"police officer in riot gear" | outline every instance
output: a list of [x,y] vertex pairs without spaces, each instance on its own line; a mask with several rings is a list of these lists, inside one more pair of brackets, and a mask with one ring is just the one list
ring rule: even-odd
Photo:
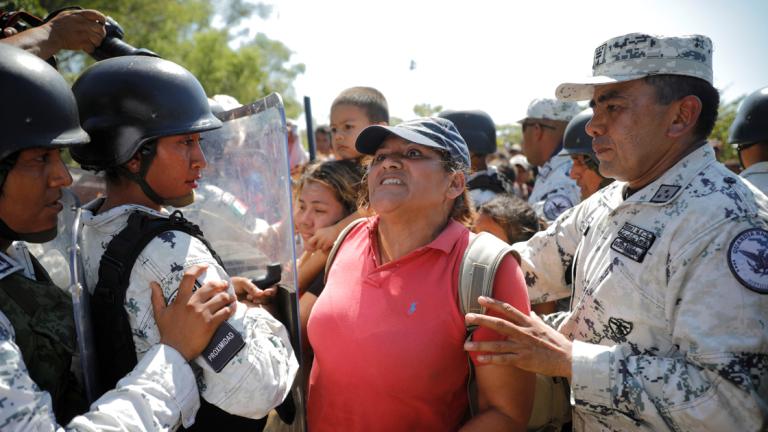
[[[3,430],[49,430],[71,421],[69,427],[79,430],[164,430],[181,419],[190,424],[199,405],[193,371],[186,362],[200,353],[218,324],[231,315],[227,306],[232,301],[223,284],[208,284],[190,296],[196,272],[184,276],[177,303],[163,310],[158,291],[152,302],[164,342],[146,354],[143,361],[112,391],[95,401],[90,413],[84,392],[71,371],[79,365],[71,364],[77,349],[72,300],[66,292],[54,285],[36,258],[29,253],[24,242],[43,242],[53,239],[57,232],[57,215],[62,209],[62,190],[73,181],[61,158],[61,150],[85,145],[90,139],[79,124],[76,104],[68,84],[52,67],[33,55],[0,43],[0,90],[12,103],[0,104],[0,123],[3,127],[4,138],[0,147],[0,359],[0,424]],[[174,330],[168,323],[186,323],[191,334]],[[195,304],[200,307],[200,314],[189,306]]]
[[[105,172],[107,195],[84,206],[81,240],[86,278],[92,296],[97,356],[103,357],[120,350],[125,353],[100,372],[107,385],[157,343],[156,325],[145,318],[150,299],[145,280],[158,279],[167,298],[173,296],[173,283],[186,268],[204,262],[209,266],[202,280],[231,280],[234,284],[251,283],[241,278],[230,278],[218,257],[198,228],[176,211],[169,217],[166,206],[183,207],[194,202],[194,193],[207,162],[201,149],[199,133],[221,127],[221,123],[211,112],[208,100],[201,85],[191,73],[177,64],[158,58],[129,56],[106,60],[91,66],[74,82],[73,89],[80,112],[81,125],[92,137],[91,143],[73,151],[72,156],[83,168]],[[230,430],[260,430],[267,413],[282,402],[289,391],[298,366],[285,328],[263,309],[238,303],[236,314],[222,326],[211,345],[194,363],[200,371],[200,391],[204,401],[195,426],[202,430],[220,427]],[[115,329],[114,334],[99,332],[99,328]]]
[[738,151],[740,163],[744,169],[740,175],[754,185],[764,193],[768,195],[768,86],[752,93],[741,103],[729,133],[729,141]]
[[592,110],[588,109],[577,115],[569,122],[565,129],[561,154],[570,156],[573,163],[569,173],[570,178],[574,180],[580,188],[582,201],[609,184],[614,180],[603,177],[599,172],[599,162],[592,148],[592,137],[587,134],[585,129],[586,125],[592,117]]

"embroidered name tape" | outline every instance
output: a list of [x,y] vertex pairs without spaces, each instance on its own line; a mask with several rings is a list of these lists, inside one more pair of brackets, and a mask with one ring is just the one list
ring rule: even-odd
[[628,223],[625,223],[618,233],[617,238],[611,243],[611,249],[624,255],[637,262],[642,263],[646,254],[653,244],[656,237],[653,233]]
[[220,372],[245,345],[243,338],[228,322],[223,322],[214,334],[210,342],[201,355],[216,373]]

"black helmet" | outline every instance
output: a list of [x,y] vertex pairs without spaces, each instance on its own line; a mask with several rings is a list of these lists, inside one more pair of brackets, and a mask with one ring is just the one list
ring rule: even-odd
[[739,150],[759,142],[768,142],[768,87],[765,87],[752,93],[744,99],[739,108],[736,116],[731,126],[729,133],[729,143],[736,146]]
[[174,63],[163,59],[144,56],[124,56],[100,61],[89,68],[77,79],[72,88],[77,102],[82,126],[91,136],[91,143],[71,152],[74,159],[86,169],[102,170],[124,164],[147,142],[160,137],[201,132],[221,127],[221,123],[211,112],[208,99],[200,83],[189,71]]
[[593,113],[592,109],[587,109],[572,118],[566,127],[563,140],[563,151],[559,154],[568,155],[584,155],[588,156],[597,163],[598,161],[592,148],[592,137],[586,133],[585,126],[592,119]]
[[0,92],[7,102],[0,105],[0,121],[2,125],[3,138],[0,147],[0,161],[18,151],[30,148],[75,146],[87,143],[89,138],[85,131],[80,128],[76,103],[68,84],[58,72],[43,60],[27,52],[6,44],[0,44]]
[[437,115],[453,122],[462,137],[465,141],[471,153],[482,155],[491,154],[495,152],[497,147],[496,142],[496,131],[494,122],[488,114],[483,111],[478,110],[458,111],[446,110]]

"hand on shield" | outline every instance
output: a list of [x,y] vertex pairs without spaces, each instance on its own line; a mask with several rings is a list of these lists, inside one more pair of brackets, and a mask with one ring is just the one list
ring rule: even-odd
[[173,302],[166,306],[162,290],[159,284],[151,281],[152,299],[155,320],[158,326],[161,337],[160,342],[174,348],[188,361],[197,357],[207,345],[217,328],[235,312],[235,297],[227,292],[228,285],[226,281],[213,281],[205,283],[202,287],[193,292],[195,281],[206,271],[207,265],[193,266],[186,270],[180,283],[178,293]]

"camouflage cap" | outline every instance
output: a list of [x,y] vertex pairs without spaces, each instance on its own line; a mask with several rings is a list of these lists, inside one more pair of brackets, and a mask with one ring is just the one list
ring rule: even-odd
[[534,99],[528,106],[526,117],[517,122],[522,123],[527,119],[542,119],[558,121],[569,122],[572,118],[584,109],[574,102],[562,101],[554,99]]
[[561,84],[556,89],[556,97],[561,100],[570,101],[587,100],[592,97],[594,86],[633,80],[647,76],[665,74],[689,76],[702,79],[713,84],[712,59],[712,42],[708,37],[701,35],[693,35],[674,37],[657,36],[638,33],[632,33],[610,39],[595,49],[592,77]]

